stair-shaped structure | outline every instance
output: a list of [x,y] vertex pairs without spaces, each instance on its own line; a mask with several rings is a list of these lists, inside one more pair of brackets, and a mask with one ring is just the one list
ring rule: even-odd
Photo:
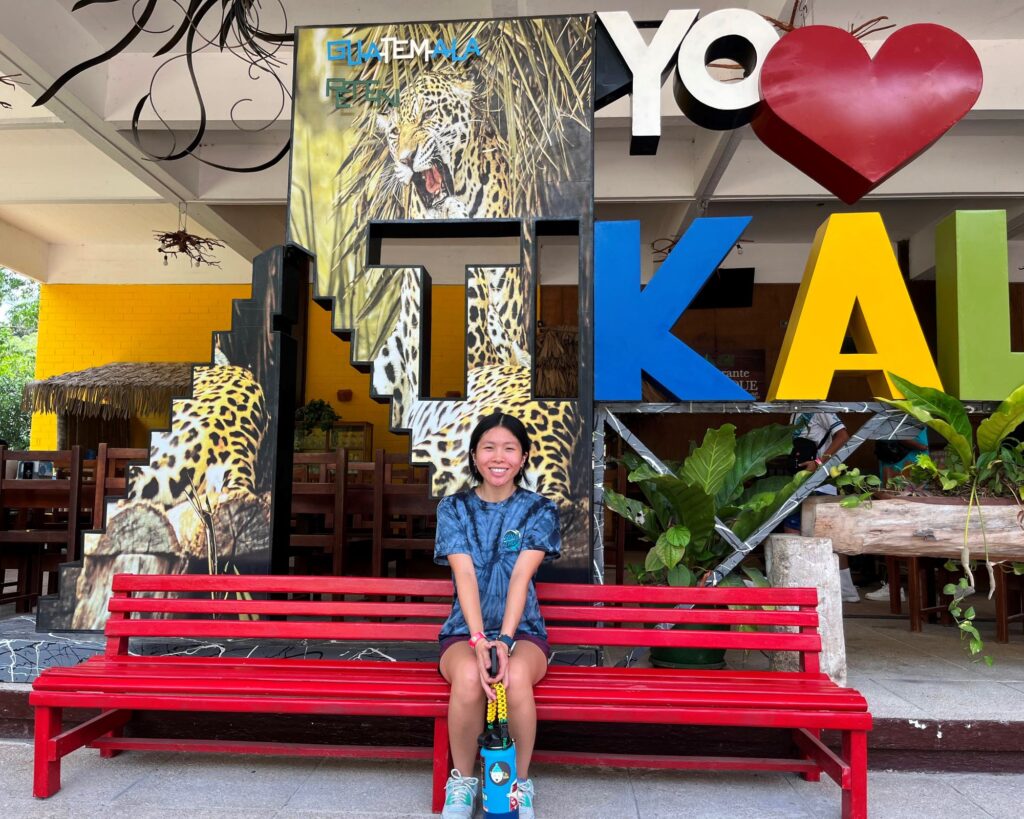
[[252,297],[233,302],[231,331],[214,332],[211,364],[194,366],[192,396],[173,399],[169,429],[152,432],[149,463],[129,466],[127,498],[106,503],[103,529],[84,533],[80,561],[60,567],[59,594],[41,599],[36,625],[38,631],[99,630],[105,624],[111,576],[116,572],[169,573],[269,573],[273,568],[274,543],[287,543],[298,345],[290,333],[299,316],[312,258],[294,244],[268,250],[253,261]]

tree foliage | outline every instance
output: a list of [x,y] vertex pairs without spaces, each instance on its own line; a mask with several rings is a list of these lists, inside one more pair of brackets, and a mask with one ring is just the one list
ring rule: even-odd
[[39,308],[39,288],[37,283],[0,266],[0,438],[16,449],[28,449],[31,415],[21,411],[22,387],[34,377]]

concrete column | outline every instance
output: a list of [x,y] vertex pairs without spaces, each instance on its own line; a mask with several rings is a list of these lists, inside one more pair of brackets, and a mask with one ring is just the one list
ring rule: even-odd
[[[815,587],[819,593],[819,627],[822,640],[821,669],[840,685],[845,685],[847,670],[838,569],[838,557],[832,552],[832,541],[827,538],[815,538],[790,535],[773,535],[768,538],[766,546],[766,564],[768,580],[773,587]],[[789,651],[772,655],[771,666],[772,670],[789,671],[799,670],[797,655]]]

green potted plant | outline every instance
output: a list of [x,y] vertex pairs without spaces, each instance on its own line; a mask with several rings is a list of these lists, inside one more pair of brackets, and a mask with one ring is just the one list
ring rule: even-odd
[[[944,460],[922,453],[867,504],[852,519],[828,504],[814,506],[814,535],[829,537],[849,553],[921,554],[922,532],[927,532],[927,547],[932,555],[957,554],[959,560],[951,559],[946,569],[962,571],[961,579],[942,588],[950,598],[949,609],[971,656],[981,655],[984,643],[974,623],[975,611],[966,601],[975,591],[974,571],[980,559],[985,565],[992,588],[995,584],[995,571],[1010,571],[1024,575],[1024,564],[1008,559],[1024,552],[1024,505],[1020,502],[1024,478],[1024,443],[1014,438],[1016,428],[1024,422],[1024,385],[1013,391],[990,416],[981,420],[975,433],[963,402],[937,389],[922,387],[890,373],[904,399],[878,399],[901,410],[942,436],[948,442]],[[832,470],[833,481],[843,493],[852,491],[841,504],[856,507],[859,500],[869,497],[874,486],[857,485],[857,476],[842,465]]]
[[[643,565],[628,567],[640,584],[695,586],[732,551],[715,530],[715,518],[722,520],[741,540],[747,538],[779,508],[811,473],[803,472],[791,477],[764,477],[770,459],[789,454],[792,448],[792,426],[773,424],[736,436],[734,424],[726,424],[706,432],[703,440],[682,463],[670,465],[671,474],[661,475],[635,455],[627,455],[621,460],[630,470],[629,481],[637,485],[645,500],[632,499],[611,490],[605,491],[605,504],[628,520],[642,532],[641,539],[651,544]],[[695,656],[687,649],[653,649],[651,653],[652,664],[676,667],[721,667],[724,663],[724,650],[720,650],[714,658]],[[761,572],[745,565],[742,570],[758,585],[768,585]],[[734,576],[723,581],[723,585],[739,585],[744,581]]]
[[328,434],[335,422],[341,418],[329,403],[321,399],[315,399],[296,409],[295,416],[295,431],[296,441],[295,445],[297,450],[310,449],[325,449],[329,448]]
[[[975,590],[970,532],[971,516],[977,515],[983,556],[990,582],[990,589],[994,590],[996,570],[1024,574],[1024,563],[1007,561],[1005,566],[997,565],[990,554],[983,514],[994,514],[994,510],[982,513],[985,498],[1006,499],[1011,503],[1010,512],[1021,528],[1016,540],[1024,542],[1024,527],[1021,523],[1021,494],[1024,483],[1024,443],[1013,437],[1018,426],[1024,423],[1024,384],[1014,390],[989,417],[981,420],[974,433],[966,408],[960,400],[940,390],[918,386],[890,373],[894,383],[906,398],[898,400],[879,399],[902,410],[942,436],[948,443],[946,466],[939,466],[930,455],[919,455],[904,478],[897,478],[891,488],[901,490],[914,485],[914,491],[949,497],[958,508],[966,500],[960,563],[963,575],[956,584],[948,584],[942,591],[953,598],[948,607],[972,656],[982,653],[983,642],[973,622],[976,610],[964,602]],[[985,661],[991,664],[991,656],[985,656]]]

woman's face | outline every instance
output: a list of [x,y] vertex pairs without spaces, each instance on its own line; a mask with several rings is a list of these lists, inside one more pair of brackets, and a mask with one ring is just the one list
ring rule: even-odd
[[476,466],[485,484],[495,489],[510,488],[515,477],[525,464],[527,456],[523,451],[521,445],[511,431],[499,426],[489,430],[481,437],[474,454]]

